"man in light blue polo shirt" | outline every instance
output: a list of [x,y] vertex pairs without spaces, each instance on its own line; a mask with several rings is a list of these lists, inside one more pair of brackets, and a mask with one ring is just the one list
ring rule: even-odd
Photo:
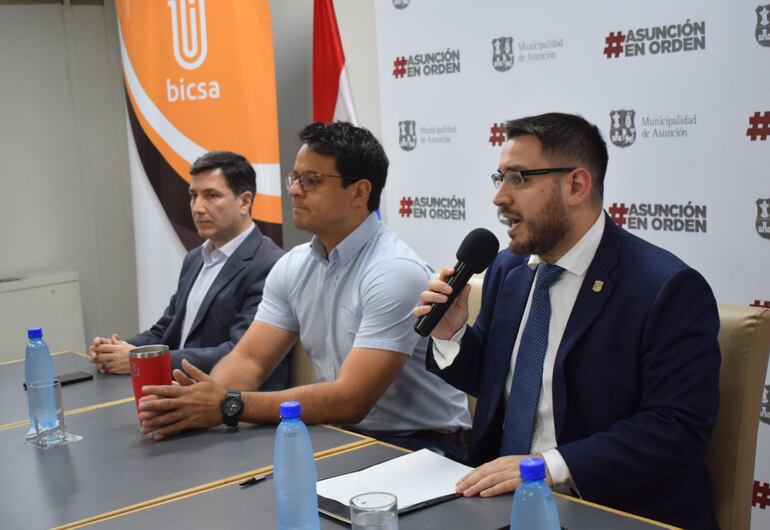
[[[187,362],[174,374],[181,387],[148,387],[151,396],[140,403],[142,430],[159,438],[188,428],[236,424],[240,420],[262,423],[279,422],[279,404],[290,399],[302,402],[304,421],[353,425],[357,430],[413,448],[428,446],[444,449],[450,456],[461,457],[457,447],[469,425],[466,396],[425,370],[426,340],[414,333],[411,311],[431,273],[419,256],[376,218],[389,163],[380,143],[366,130],[347,123],[315,124],[307,126],[299,135],[303,143],[297,154],[294,170],[287,177],[287,187],[292,198],[294,225],[315,234],[311,242],[294,248],[277,262],[267,279],[263,299],[252,325],[237,346],[207,376]],[[277,392],[253,391],[266,379],[299,337],[314,366],[317,383]]]

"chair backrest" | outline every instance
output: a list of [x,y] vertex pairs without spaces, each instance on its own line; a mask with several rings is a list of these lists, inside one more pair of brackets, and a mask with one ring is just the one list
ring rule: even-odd
[[290,353],[291,356],[289,386],[292,387],[315,383],[314,369],[306,351],[298,339]]
[[469,314],[468,324],[471,325],[475,322],[481,307],[481,298],[484,275],[484,273],[473,275],[468,282],[472,287],[468,302]]
[[719,304],[720,325],[719,340],[722,359],[720,374],[720,408],[717,422],[706,457],[711,475],[714,507],[721,530],[739,530],[748,529],[750,525],[752,492],[759,416],[770,347],[770,309]]
[[[471,287],[471,291],[469,296],[468,307],[469,312],[468,325],[472,325],[475,321],[481,308],[481,298],[484,274],[479,274],[473,275],[468,282]],[[468,408],[472,419],[475,412],[476,404],[477,399],[469,394],[467,395],[468,403]]]

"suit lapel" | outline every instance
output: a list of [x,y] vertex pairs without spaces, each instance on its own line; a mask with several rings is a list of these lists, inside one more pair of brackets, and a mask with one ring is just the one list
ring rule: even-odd
[[164,333],[164,342],[169,345],[172,349],[176,349],[180,346],[181,334],[185,317],[189,295],[191,289],[203,265],[203,260],[200,247],[191,255],[189,266],[182,273],[176,295],[175,302],[175,313],[168,327]]
[[192,262],[186,275],[182,280],[179,291],[180,295],[177,301],[177,315],[181,316],[180,322],[182,319],[183,321],[186,310],[186,306],[190,291],[203,266],[203,259],[200,248],[198,248],[192,259]]
[[261,240],[261,232],[255,227],[251,234],[247,237],[235,251],[227,260],[207,292],[201,304],[188,334],[188,339],[192,336],[196,329],[202,322],[216,296],[247,264],[253,258],[257,251]]
[[615,287],[613,271],[617,264],[620,247],[620,229],[605,215],[605,227],[601,242],[591,263],[579,291],[556,355],[553,380],[554,417],[556,436],[558,442],[566,414],[567,404],[565,362],[578,342],[601,312]]

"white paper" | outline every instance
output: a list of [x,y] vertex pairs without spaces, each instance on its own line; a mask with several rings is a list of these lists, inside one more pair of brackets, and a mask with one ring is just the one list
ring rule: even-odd
[[348,507],[351,497],[362,493],[381,491],[394,494],[397,498],[398,509],[402,510],[423,502],[455,493],[455,485],[458,480],[472,469],[426,449],[422,449],[357,472],[347,474],[317,482],[317,494],[336,501]]

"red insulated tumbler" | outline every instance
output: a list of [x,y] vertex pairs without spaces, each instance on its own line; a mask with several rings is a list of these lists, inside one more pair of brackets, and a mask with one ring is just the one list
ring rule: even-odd
[[172,381],[171,357],[168,345],[147,345],[130,350],[129,355],[129,362],[135,399],[138,408],[138,401],[147,394],[142,392],[142,387],[148,385],[170,385]]

